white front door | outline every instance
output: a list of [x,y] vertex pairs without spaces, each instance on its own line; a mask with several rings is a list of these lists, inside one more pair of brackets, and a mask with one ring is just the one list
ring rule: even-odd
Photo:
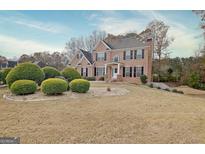
[[117,79],[117,68],[112,68],[112,77],[113,79]]

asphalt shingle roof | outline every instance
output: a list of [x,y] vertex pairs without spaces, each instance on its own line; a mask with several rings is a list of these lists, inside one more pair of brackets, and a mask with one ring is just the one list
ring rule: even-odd
[[93,62],[92,53],[89,52],[84,50],[80,49],[83,54],[92,65]]

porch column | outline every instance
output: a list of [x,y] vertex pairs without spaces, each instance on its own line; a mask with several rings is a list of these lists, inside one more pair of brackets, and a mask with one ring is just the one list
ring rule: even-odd
[[120,72],[120,63],[118,63],[118,68],[117,73],[119,76]]
[[105,76],[107,73],[107,64],[105,64]]

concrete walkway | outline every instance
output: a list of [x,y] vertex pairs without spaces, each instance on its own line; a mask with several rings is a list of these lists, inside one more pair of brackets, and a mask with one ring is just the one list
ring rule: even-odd
[[169,89],[170,91],[174,89],[170,87],[164,83],[160,82],[150,82],[147,84],[153,84],[154,89],[155,88],[160,87],[162,89]]

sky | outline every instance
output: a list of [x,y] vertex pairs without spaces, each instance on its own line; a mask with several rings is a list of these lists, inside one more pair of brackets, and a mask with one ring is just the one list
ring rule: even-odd
[[200,18],[191,11],[139,11],[135,10],[117,11],[82,11],[78,10],[74,11],[69,10],[65,11],[40,11],[0,11],[0,55],[2,55],[10,58],[14,57],[18,57],[23,54],[31,54],[34,52],[51,51],[49,52],[59,51],[63,51],[66,43],[70,38],[75,37],[86,36],[95,30],[101,30],[115,35],[122,34],[129,32],[134,32],[139,33],[145,29],[149,22],[155,19],[161,20],[170,26],[168,34],[169,36],[174,38],[174,42],[170,45],[169,50],[171,53],[170,57],[186,57],[193,56],[195,51],[203,44],[202,30],[200,28]]

